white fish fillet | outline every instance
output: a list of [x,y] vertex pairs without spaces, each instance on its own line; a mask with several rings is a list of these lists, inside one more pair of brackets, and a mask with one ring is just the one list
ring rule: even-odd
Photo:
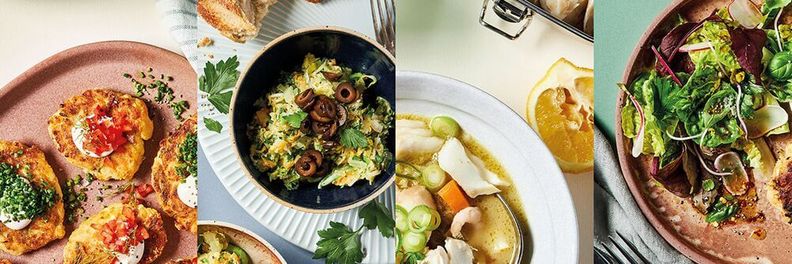
[[510,183],[500,178],[500,176],[486,168],[485,163],[479,157],[474,155],[470,153],[467,153],[469,157],[478,168],[483,178],[488,182],[494,185],[501,187],[510,185]]
[[473,257],[472,248],[464,241],[448,237],[445,242],[445,248],[450,258],[450,264],[473,264]]
[[500,191],[497,187],[485,180],[482,176],[478,168],[466,153],[465,149],[461,142],[455,138],[449,138],[442,147],[439,152],[437,158],[440,167],[450,175],[459,185],[469,197],[474,198],[480,195],[486,195],[496,193]]
[[450,264],[450,259],[447,252],[446,251],[444,247],[438,246],[438,247],[427,252],[424,259],[418,263],[422,264]]
[[427,128],[425,123],[419,121],[407,120],[396,120],[396,160],[407,160],[411,157],[420,156],[437,152],[441,147],[443,143],[442,139],[433,136],[431,131]]

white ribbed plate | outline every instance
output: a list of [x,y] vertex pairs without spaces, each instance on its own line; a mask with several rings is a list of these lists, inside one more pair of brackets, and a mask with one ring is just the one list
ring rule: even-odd
[[[212,168],[224,186],[234,198],[251,216],[268,229],[294,244],[309,251],[315,251],[318,238],[316,232],[327,227],[330,221],[341,222],[355,228],[363,223],[357,216],[357,209],[340,213],[323,215],[306,213],[284,207],[267,197],[245,175],[233,149],[228,128],[228,118],[224,115],[216,112],[202,93],[198,100],[200,120],[198,132],[202,148]],[[265,17],[261,31],[257,38],[244,44],[236,43],[225,38],[203,20],[199,18],[197,23],[199,38],[208,37],[215,41],[212,46],[198,49],[205,55],[199,60],[199,74],[203,74],[203,67],[207,59],[213,62],[237,55],[240,62],[240,71],[247,66],[251,58],[269,41],[291,30],[312,26],[321,26],[328,25],[348,28],[374,38],[369,0],[329,0],[322,4],[310,4],[303,0],[280,1],[271,8],[269,14]],[[395,263],[395,239],[384,239],[377,230],[364,232],[362,242],[366,250],[365,263]],[[210,117],[222,123],[224,128],[221,134],[208,131],[203,123],[203,117]],[[390,207],[394,202],[395,193],[392,186],[377,199]]]
[[578,230],[574,207],[565,179],[551,153],[538,136],[528,126],[523,119],[507,106],[490,95],[468,84],[445,77],[426,73],[397,71],[397,85],[396,112],[417,114],[425,116],[446,115],[453,117],[466,132],[470,134],[496,158],[511,177],[514,184],[519,187],[518,191],[528,223],[530,234],[523,256],[524,264],[529,258],[531,263],[578,263]]

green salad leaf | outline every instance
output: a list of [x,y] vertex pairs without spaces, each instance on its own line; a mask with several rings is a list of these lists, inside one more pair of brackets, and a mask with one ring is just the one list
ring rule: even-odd
[[734,203],[730,203],[724,199],[719,199],[717,203],[713,205],[709,212],[706,216],[705,221],[709,223],[725,221],[735,214],[740,208],[738,204]]

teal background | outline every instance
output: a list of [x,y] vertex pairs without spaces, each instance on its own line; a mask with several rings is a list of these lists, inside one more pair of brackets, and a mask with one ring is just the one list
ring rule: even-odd
[[640,38],[657,15],[670,4],[671,0],[608,0],[597,2],[597,6],[595,18],[595,55],[594,59],[595,79],[595,122],[612,142],[614,138],[616,102],[618,94],[617,83],[622,81],[622,77],[627,61],[633,50],[638,44]]

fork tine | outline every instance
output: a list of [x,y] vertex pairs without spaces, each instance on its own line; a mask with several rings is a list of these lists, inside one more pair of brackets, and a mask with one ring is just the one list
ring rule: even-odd
[[623,241],[624,241],[627,246],[631,248],[641,260],[646,263],[650,263],[643,255],[638,252],[640,252],[637,248],[631,241],[626,239],[623,235],[618,232],[616,232],[617,236]]
[[605,244],[603,244],[603,246],[610,256],[611,259],[616,263],[623,263],[614,251],[613,251]]
[[642,263],[644,262],[639,262],[634,258],[633,257],[629,250],[625,249],[624,247],[620,245],[620,243],[615,240],[612,236],[608,236],[609,239],[620,252],[621,254],[627,258],[630,263]]
[[609,253],[604,252],[600,249],[596,247],[594,247],[594,251],[597,256],[607,264],[611,264],[612,262],[612,258],[607,254]]

